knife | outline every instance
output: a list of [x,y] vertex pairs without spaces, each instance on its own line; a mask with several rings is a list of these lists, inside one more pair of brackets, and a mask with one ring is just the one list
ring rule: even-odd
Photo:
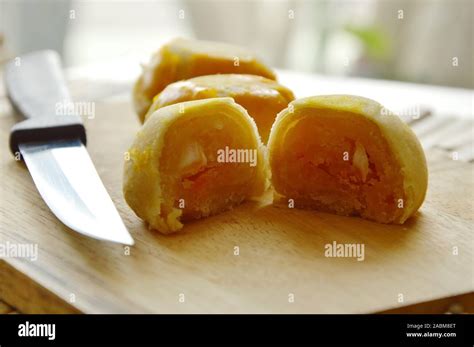
[[43,200],[60,221],[70,228],[86,236],[133,246],[134,242],[99,177],[85,147],[86,143],[86,134],[80,115],[65,113],[63,105],[73,105],[63,77],[59,56],[56,52],[47,50],[34,52],[17,58],[5,66],[5,84],[8,95],[13,107],[27,119],[12,126],[10,137],[10,148],[13,154],[24,161]]

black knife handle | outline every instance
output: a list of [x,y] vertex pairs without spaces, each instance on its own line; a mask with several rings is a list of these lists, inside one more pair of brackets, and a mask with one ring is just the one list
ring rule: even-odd
[[86,145],[86,133],[80,116],[76,114],[67,114],[63,112],[71,102],[61,69],[60,58],[56,52],[47,50],[35,52],[16,58],[5,66],[5,85],[8,96],[14,108],[27,119],[13,126],[10,135],[10,150],[15,156],[19,151],[19,145],[23,143],[44,142],[79,139]]

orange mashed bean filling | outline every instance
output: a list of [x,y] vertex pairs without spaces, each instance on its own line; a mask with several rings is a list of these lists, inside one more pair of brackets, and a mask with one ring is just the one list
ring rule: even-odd
[[279,193],[294,200],[297,205],[349,216],[360,216],[380,222],[389,223],[402,214],[404,197],[403,182],[403,174],[386,141],[379,129],[374,123],[361,117],[354,117],[351,113],[324,109],[315,111],[324,113],[315,117],[310,115],[316,110],[301,111],[302,116],[289,125],[280,145],[279,152],[279,163],[273,170],[273,181]]
[[241,125],[233,120],[228,116],[218,114],[207,117],[202,116],[191,119],[179,120],[170,127],[165,136],[165,144],[160,161],[161,182],[163,191],[162,213],[167,214],[173,207],[183,210],[182,221],[201,218],[227,210],[238,204],[251,195],[253,190],[257,167],[252,167],[247,163],[240,163],[218,162],[218,150],[222,150],[226,145],[230,148],[247,148],[252,144],[256,150],[257,143],[248,134],[248,129],[240,130]]

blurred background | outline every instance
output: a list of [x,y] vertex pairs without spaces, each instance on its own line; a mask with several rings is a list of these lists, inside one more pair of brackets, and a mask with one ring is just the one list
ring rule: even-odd
[[473,61],[473,0],[441,0],[357,1],[275,0],[271,1],[233,0],[222,1],[174,0],[140,1],[60,0],[0,0],[0,60],[37,49],[51,48],[61,52],[66,66],[70,67],[130,60],[146,62],[150,53],[158,49],[161,44],[177,36],[229,42],[250,47],[272,66],[283,69],[339,76],[356,76],[470,88],[474,88]]

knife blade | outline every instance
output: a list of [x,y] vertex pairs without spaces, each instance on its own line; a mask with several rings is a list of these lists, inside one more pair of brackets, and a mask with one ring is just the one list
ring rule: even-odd
[[19,155],[24,161],[42,198],[57,218],[70,228],[84,235],[99,239],[133,246],[134,242],[130,235],[103,184],[85,147],[86,135],[80,116],[76,114],[59,114],[57,105],[70,105],[71,101],[62,73],[58,54],[53,51],[39,51],[22,56],[7,64],[5,68],[5,84],[8,96],[13,106],[26,120],[16,124],[12,128],[10,136],[10,149],[15,156]]

